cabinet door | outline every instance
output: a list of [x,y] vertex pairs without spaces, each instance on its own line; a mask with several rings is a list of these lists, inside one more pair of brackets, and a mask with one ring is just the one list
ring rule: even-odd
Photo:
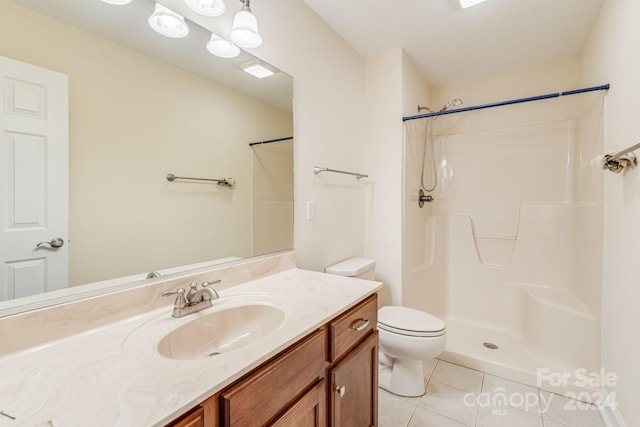
[[204,409],[202,406],[198,406],[191,412],[187,414],[167,425],[167,427],[207,427],[205,424],[205,418]]
[[327,406],[326,403],[326,388],[324,379],[309,390],[279,418],[275,422],[269,425],[271,427],[326,427]]
[[374,331],[363,342],[350,352],[330,370],[329,376],[331,380],[329,398],[331,427],[368,427],[377,425],[378,367],[378,332]]

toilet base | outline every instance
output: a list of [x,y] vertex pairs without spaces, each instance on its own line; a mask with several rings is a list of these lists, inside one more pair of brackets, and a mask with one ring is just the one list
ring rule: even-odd
[[407,397],[416,397],[424,395],[426,391],[424,377],[424,368],[421,360],[392,359],[385,355],[384,362],[379,364],[379,376],[378,383],[380,387],[394,394]]

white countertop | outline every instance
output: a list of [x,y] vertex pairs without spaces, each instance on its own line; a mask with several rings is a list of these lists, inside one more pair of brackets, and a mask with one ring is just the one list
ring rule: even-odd
[[[0,411],[17,418],[13,420],[0,415],[0,427],[27,426],[77,427],[86,426],[125,427],[162,426],[201,402],[343,311],[380,289],[380,283],[297,269],[293,269],[222,290],[212,308],[177,319],[171,317],[171,307],[165,307],[125,320],[0,358]],[[155,352],[158,340],[178,326],[225,306],[262,301],[281,309],[286,314],[283,323],[268,335],[240,349],[206,358],[191,360],[175,360],[166,358]]]

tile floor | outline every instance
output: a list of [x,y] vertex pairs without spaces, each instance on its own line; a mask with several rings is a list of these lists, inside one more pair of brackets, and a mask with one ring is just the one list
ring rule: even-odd
[[399,397],[379,388],[379,427],[386,427],[605,427],[605,423],[596,407],[528,386],[440,360],[425,362],[425,375],[428,379],[426,395],[415,398]]

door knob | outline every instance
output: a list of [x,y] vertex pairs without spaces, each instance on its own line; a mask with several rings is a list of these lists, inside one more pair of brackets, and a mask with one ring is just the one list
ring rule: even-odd
[[36,246],[36,247],[40,247],[42,245],[48,245],[52,248],[58,248],[64,245],[64,240],[61,238],[57,237],[55,238],[54,238],[50,241],[39,242]]
[[346,391],[346,387],[343,385],[341,386],[336,386],[335,389],[336,393],[341,397],[343,397]]

